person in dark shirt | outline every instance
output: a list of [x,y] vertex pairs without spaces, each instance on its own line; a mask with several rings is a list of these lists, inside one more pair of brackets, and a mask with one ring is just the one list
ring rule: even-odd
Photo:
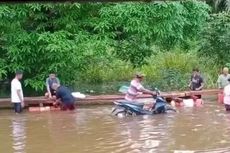
[[64,110],[74,110],[75,108],[74,104],[75,100],[71,93],[71,92],[68,88],[57,83],[53,83],[52,85],[52,89],[56,91],[56,96],[57,100],[60,100],[61,102],[61,109]]
[[[195,68],[194,70],[193,68],[193,73],[190,80],[189,87],[192,91],[199,91],[203,89],[204,85],[204,81],[201,75],[200,76],[200,72],[199,69]],[[200,100],[201,96],[202,95],[196,95]]]

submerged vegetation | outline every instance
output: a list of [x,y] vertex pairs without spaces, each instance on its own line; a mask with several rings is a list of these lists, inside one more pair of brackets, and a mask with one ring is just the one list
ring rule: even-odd
[[27,4],[18,4],[14,5],[6,4],[0,6],[0,54],[0,80],[11,79],[16,69],[22,69],[25,73],[24,81],[25,85],[39,91],[44,89],[44,81],[50,71],[56,71],[62,83],[69,85],[77,84],[77,88],[81,84],[105,84],[111,82],[122,82],[129,81],[136,71],[142,71],[147,74],[146,83],[149,87],[156,86],[164,90],[179,90],[186,89],[189,78],[193,67],[199,67],[205,78],[206,83],[206,87],[214,87],[219,70],[225,64],[230,63],[229,59],[230,45],[230,16],[228,9],[217,14],[212,14],[212,10],[210,6],[204,2],[191,0],[182,2],[164,2],[148,3],[140,2],[110,3],[74,3],[40,4],[35,3]]

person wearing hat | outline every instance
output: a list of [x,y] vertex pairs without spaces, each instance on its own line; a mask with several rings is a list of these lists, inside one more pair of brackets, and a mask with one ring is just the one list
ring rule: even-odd
[[[226,85],[224,88],[223,94],[224,92],[224,99],[223,99],[226,111],[230,111],[230,84]],[[230,83],[230,77],[228,80],[229,84]]]
[[23,72],[19,70],[17,71],[16,72],[15,77],[11,82],[11,101],[14,105],[14,109],[15,113],[21,113],[22,111],[23,106],[24,108],[24,101],[23,92],[20,80],[21,80],[23,76]]
[[55,91],[56,93],[56,91],[52,89],[52,85],[55,83],[60,84],[60,80],[57,78],[55,73],[53,72],[51,73],[50,73],[48,78],[46,80],[47,94],[46,92],[45,96],[51,98],[55,98],[56,94]]
[[141,84],[145,76],[145,75],[141,73],[137,73],[135,76],[135,77],[131,82],[125,97],[125,100],[129,101],[133,101],[132,102],[136,100],[136,99],[140,92],[141,93],[155,95],[157,94],[155,92],[144,88],[142,84]]

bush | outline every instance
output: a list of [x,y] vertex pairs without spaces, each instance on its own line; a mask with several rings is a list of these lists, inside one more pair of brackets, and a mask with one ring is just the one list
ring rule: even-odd
[[146,58],[147,64],[138,69],[137,68],[133,68],[131,63],[125,62],[113,57],[109,58],[105,58],[97,61],[97,64],[92,63],[88,65],[84,71],[79,72],[79,76],[77,77],[76,86],[80,90],[86,92],[90,92],[90,90],[99,93],[109,92],[110,93],[117,91],[121,85],[128,85],[130,81],[134,75],[136,71],[141,71],[147,75],[144,83],[147,88],[152,88],[157,87],[162,90],[166,91],[179,90],[188,90],[187,84],[188,85],[191,75],[193,67],[197,67],[200,69],[205,81],[205,88],[211,88],[216,87],[216,82],[218,75],[218,67],[213,61],[203,57],[199,57],[195,51],[190,51],[186,52],[179,50],[174,50],[169,52],[158,51],[158,53],[148,58]]
[[88,83],[99,84],[111,82],[116,81],[127,81],[131,79],[134,73],[134,70],[132,66],[129,62],[125,62],[121,60],[114,58],[110,58],[110,60],[109,60],[106,58],[103,59],[97,62],[97,64],[93,63],[89,65],[88,65],[86,69],[80,73],[79,77],[82,82]]
[[134,71],[133,67],[129,62],[125,62],[121,60],[114,58],[110,58],[110,60],[107,59],[109,58],[105,58],[95,63],[97,64],[93,63],[87,66],[85,70],[80,72],[78,77],[76,79],[75,85],[74,89],[85,93],[96,94],[111,93],[111,94],[118,91],[119,87],[123,85],[128,85],[130,81],[133,77]]
[[148,60],[148,64],[142,67],[142,71],[147,74],[146,80],[146,84],[150,86],[151,87],[157,87],[161,89],[162,90],[168,91],[175,90],[186,90],[191,76],[192,70],[194,67],[198,67],[200,69],[203,76],[205,80],[206,86],[207,87],[214,87],[215,85],[217,74],[214,67],[212,65],[208,66],[208,61],[205,59],[201,59],[206,62],[205,66],[204,64],[200,62],[202,60],[193,52],[184,53],[178,52],[168,52],[162,53],[163,52],[159,53],[155,56],[151,56]]

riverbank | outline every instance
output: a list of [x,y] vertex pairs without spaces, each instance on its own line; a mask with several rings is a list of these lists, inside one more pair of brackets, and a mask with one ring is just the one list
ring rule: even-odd
[[[113,101],[117,100],[121,100],[125,97],[124,96],[123,94],[116,94],[112,95],[96,95],[92,96],[88,95],[85,99],[77,99],[76,101],[76,105],[82,106],[83,105],[109,105],[113,104]],[[194,95],[205,95],[207,96],[214,95],[218,96],[217,95],[219,91],[218,89],[208,89],[210,90],[196,91],[182,91],[164,92],[160,94],[164,97],[171,97],[175,98],[178,97],[182,97]],[[46,104],[50,104],[54,102],[43,97],[25,97],[25,106],[27,107],[33,105]],[[12,105],[9,98],[1,98],[0,101],[0,108],[7,108],[12,107]],[[144,94],[138,96],[138,99],[150,98],[153,96]]]

